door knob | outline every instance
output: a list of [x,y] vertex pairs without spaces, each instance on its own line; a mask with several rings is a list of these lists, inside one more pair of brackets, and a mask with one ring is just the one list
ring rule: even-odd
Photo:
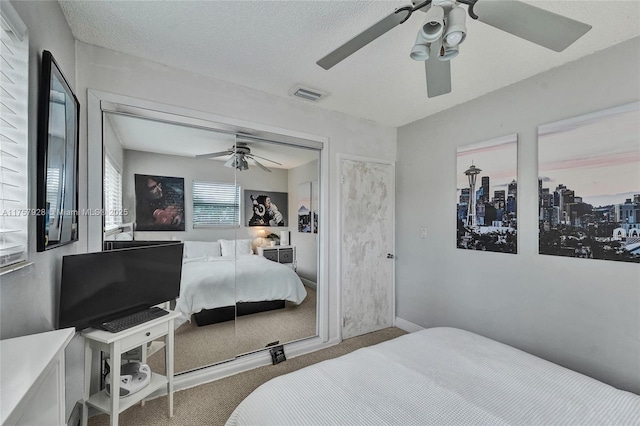
[[393,259],[394,257],[394,255],[390,253],[387,254],[387,259]]

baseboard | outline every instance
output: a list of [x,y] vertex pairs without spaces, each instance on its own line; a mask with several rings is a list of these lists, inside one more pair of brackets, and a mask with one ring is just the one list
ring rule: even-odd
[[[241,356],[231,362],[227,362],[215,365],[198,370],[178,375],[174,378],[174,391],[182,390],[230,376],[264,366],[272,364],[270,353],[266,350]],[[285,344],[285,353],[288,358],[292,358],[332,346],[341,342],[338,338],[324,342],[318,337],[313,338],[305,339],[295,342]],[[166,389],[162,389],[150,396],[150,399],[166,394]]]
[[303,285],[314,290],[317,290],[317,286],[316,282],[310,280],[302,277],[300,277],[301,282],[302,280]]
[[425,328],[418,325],[398,317],[396,317],[395,320],[395,326],[410,333],[422,330]]

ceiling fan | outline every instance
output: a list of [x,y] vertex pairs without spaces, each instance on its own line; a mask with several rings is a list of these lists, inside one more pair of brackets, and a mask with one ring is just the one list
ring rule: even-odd
[[407,21],[416,10],[426,12],[426,18],[418,33],[415,43],[409,55],[412,59],[425,62],[428,98],[434,97],[451,92],[451,79],[450,62],[459,52],[459,45],[466,39],[465,11],[461,4],[466,5],[468,15],[474,19],[544,47],[559,52],[564,50],[591,29],[590,25],[545,10],[517,0],[427,0],[398,8],[392,13],[339,47],[318,61],[318,65],[327,70],[395,27]]
[[230,155],[230,158],[225,162],[224,166],[234,168],[241,171],[248,170],[249,166],[247,159],[251,160],[259,167],[266,172],[270,172],[272,171],[258,161],[255,157],[268,161],[277,165],[282,165],[282,164],[272,160],[251,153],[251,149],[248,147],[246,142],[241,142],[239,141],[232,147],[225,151],[199,155],[195,158],[206,158],[208,159]]

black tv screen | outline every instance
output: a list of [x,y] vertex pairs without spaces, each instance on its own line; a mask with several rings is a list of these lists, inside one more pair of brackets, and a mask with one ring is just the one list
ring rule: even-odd
[[182,266],[183,243],[171,244],[119,250],[64,256],[63,260],[59,299],[58,328],[75,327],[78,331],[93,326],[127,315],[179,297]]

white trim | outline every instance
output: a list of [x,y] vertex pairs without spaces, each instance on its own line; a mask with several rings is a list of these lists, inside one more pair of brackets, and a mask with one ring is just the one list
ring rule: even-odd
[[8,273],[20,270],[29,267],[30,267],[35,264],[34,263],[33,261],[25,261],[23,262],[17,263],[9,265],[10,266],[2,267],[0,270],[0,276],[4,275]]
[[[389,165],[392,169],[392,180],[390,197],[394,207],[391,211],[391,219],[393,224],[392,231],[392,249],[394,256],[396,251],[395,242],[396,229],[395,216],[395,180],[396,175],[395,168],[395,161],[357,155],[342,153],[337,153],[338,165],[338,186],[339,188],[337,200],[337,223],[335,227],[337,232],[336,241],[342,242],[342,202],[343,188],[342,181],[344,160],[356,161],[374,163]],[[338,308],[337,312],[338,318],[338,324],[340,331],[340,339],[342,339],[344,313],[342,299],[342,257],[338,254],[336,257],[337,273],[336,281],[338,284]],[[392,269],[391,315],[392,321],[396,316],[396,306],[395,297],[396,293],[395,276],[395,267],[396,263],[394,258]]]
[[[272,365],[271,355],[266,351],[263,350],[258,352],[242,356],[235,359],[202,369],[178,375],[174,377],[174,392],[190,388],[221,379],[264,366]],[[285,351],[285,355],[289,359],[333,346],[341,342],[337,339],[333,339],[324,343],[318,336],[284,345]],[[166,388],[161,388],[145,400],[152,399],[166,395]]]
[[426,329],[423,327],[403,319],[399,317],[395,317],[395,327],[397,327],[401,329],[410,333],[411,333]]
[[[304,139],[312,146],[323,145],[320,154],[320,188],[319,195],[320,203],[319,230],[318,268],[317,321],[317,336],[285,345],[286,354],[292,357],[308,353],[340,343],[340,321],[333,323],[331,319],[335,311],[340,316],[339,308],[329,304],[330,296],[339,298],[339,284],[329,284],[329,205],[330,165],[329,138],[297,131],[270,126],[260,123],[218,115],[87,88],[88,151],[87,168],[88,209],[102,209],[102,178],[103,174],[102,135],[103,108],[109,109],[115,108],[128,114],[134,114],[136,110],[145,110],[145,114],[155,113],[160,116],[173,115],[174,120],[215,129],[225,128],[228,132],[237,129],[254,132],[265,132],[283,136],[283,143],[304,143]],[[261,352],[240,357],[225,363],[211,366],[192,372],[177,375],[174,382],[177,390],[197,385],[271,363],[270,356],[266,350]],[[88,216],[88,251],[102,251],[102,218],[98,216]]]
[[27,34],[28,30],[26,26],[12,5],[9,0],[4,0],[0,2],[0,19],[2,28],[11,31],[20,42],[22,42]]
[[[103,146],[102,112],[100,106],[101,101],[97,93],[89,89],[87,95],[87,137],[88,141],[87,168],[87,208],[103,210],[103,173],[104,175],[102,150]],[[97,252],[102,251],[103,221],[101,216],[88,216],[87,221],[87,246],[88,252]]]

